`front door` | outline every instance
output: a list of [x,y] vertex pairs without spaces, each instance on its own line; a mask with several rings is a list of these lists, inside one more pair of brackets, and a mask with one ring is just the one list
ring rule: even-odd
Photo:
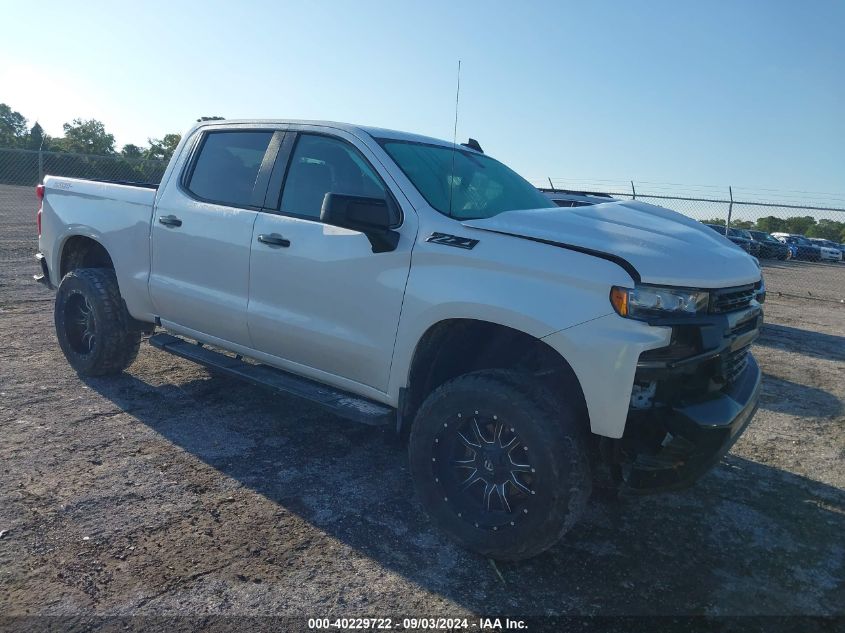
[[[287,174],[273,210],[260,213],[253,227],[248,320],[253,346],[282,360],[281,366],[340,386],[350,387],[349,381],[386,392],[390,367],[416,228],[415,215],[407,214],[399,230],[401,236],[397,249],[391,252],[373,253],[369,239],[361,232],[320,223],[320,211],[326,192],[381,198],[391,195],[384,181],[365,155],[366,147],[355,148],[354,139],[322,134],[289,132],[275,169]],[[274,171],[267,197],[273,201]]]

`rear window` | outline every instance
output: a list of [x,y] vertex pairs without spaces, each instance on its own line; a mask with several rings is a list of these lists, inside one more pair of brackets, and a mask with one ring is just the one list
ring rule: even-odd
[[273,132],[269,131],[226,131],[208,133],[205,137],[196,159],[187,187],[191,193],[203,200],[229,206],[250,206],[254,185]]

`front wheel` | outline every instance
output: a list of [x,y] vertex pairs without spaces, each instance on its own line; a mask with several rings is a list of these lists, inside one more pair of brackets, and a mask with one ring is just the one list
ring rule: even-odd
[[129,327],[129,317],[123,304],[114,272],[108,269],[91,268],[73,270],[64,276],[57,291],[54,316],[57,337],[62,351],[73,369],[83,376],[98,376],[118,373],[130,365],[138,353],[142,332]]
[[495,559],[516,560],[531,557],[551,547],[579,518],[590,494],[591,481],[583,432],[587,421],[579,419],[576,407],[561,398],[555,398],[523,376],[508,371],[483,371],[460,376],[439,387],[423,402],[411,430],[409,448],[411,470],[418,496],[437,524],[465,547]]

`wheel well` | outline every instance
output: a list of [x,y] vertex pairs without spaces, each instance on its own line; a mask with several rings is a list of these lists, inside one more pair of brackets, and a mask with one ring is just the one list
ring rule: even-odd
[[100,243],[93,239],[85,236],[72,236],[65,243],[61,253],[59,281],[70,271],[81,268],[105,268],[114,270],[113,262],[106,249]]
[[548,388],[555,394],[565,394],[575,402],[583,420],[589,420],[584,395],[577,377],[568,362],[554,349],[542,341],[521,331],[494,323],[469,319],[454,319],[437,323],[427,330],[417,345],[411,365],[407,389],[402,407],[403,430],[407,431],[416,412],[428,394],[446,381],[469,372],[487,369],[511,369],[535,376],[538,382]]

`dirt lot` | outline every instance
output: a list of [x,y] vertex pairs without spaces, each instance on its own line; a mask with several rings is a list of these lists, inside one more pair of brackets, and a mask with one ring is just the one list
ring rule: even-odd
[[845,615],[845,304],[773,297],[767,305],[768,324],[755,352],[766,375],[761,408],[750,428],[724,462],[690,491],[618,502],[594,500],[584,521],[554,550],[529,562],[497,565],[458,548],[434,529],[412,496],[405,452],[386,431],[347,423],[300,401],[273,396],[146,346],[129,372],[113,379],[79,379],[65,363],[52,332],[52,294],[32,283],[32,207],[14,214],[0,191],[0,426],[0,615],[114,615],[191,614],[340,616],[705,614],[710,615]]
[[836,303],[845,304],[845,263],[765,260],[760,261],[764,271],[767,287],[775,296],[784,295],[794,298],[806,297]]

